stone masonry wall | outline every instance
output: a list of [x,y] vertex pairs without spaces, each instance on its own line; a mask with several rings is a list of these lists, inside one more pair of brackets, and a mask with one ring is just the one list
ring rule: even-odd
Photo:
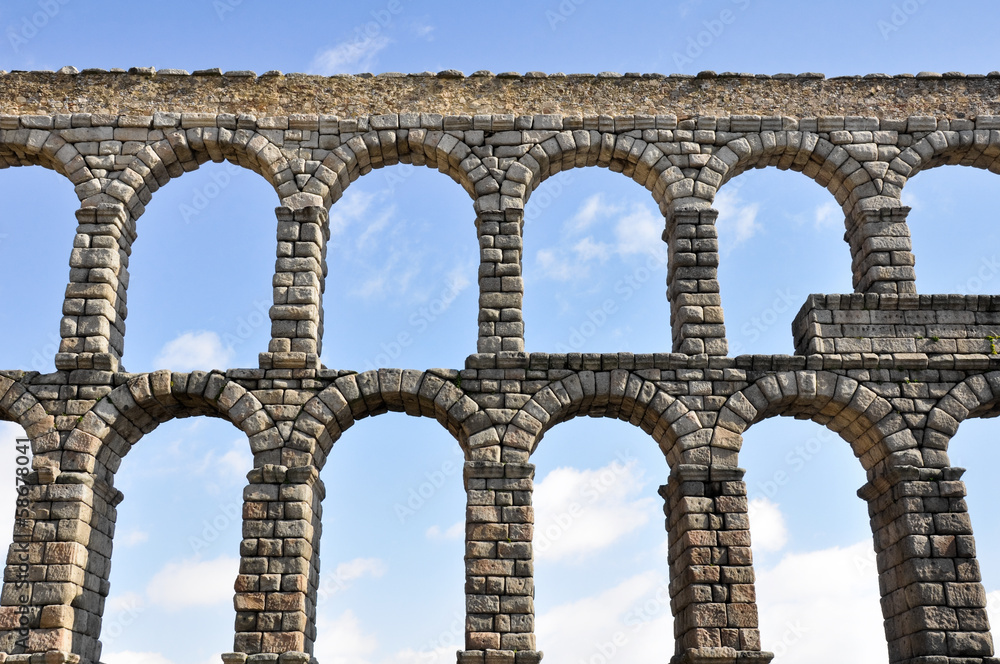
[[[672,469],[662,486],[675,643],[671,664],[767,663],[772,656],[760,639],[746,489],[738,459],[744,431],[763,419],[780,415],[810,419],[840,434],[868,474],[857,494],[869,504],[889,660],[894,664],[996,664],[961,470],[950,465],[947,445],[965,419],[1000,415],[997,298],[918,294],[902,190],[910,177],[926,169],[951,163],[1000,171],[1000,74],[843,77],[700,74],[696,77],[647,75],[439,74],[320,77],[273,73],[66,70],[0,73],[0,167],[37,165],[55,170],[73,182],[80,200],[54,374],[0,371],[0,417],[23,425],[35,452],[0,594],[0,662],[98,664],[119,493],[114,487],[122,460],[141,438],[172,418],[206,416],[226,419],[245,434],[255,462],[244,491],[240,571],[234,582],[234,646],[222,659],[230,664],[306,664],[314,661],[324,467],[332,447],[357,420],[393,411],[437,419],[464,452],[467,506],[465,559],[466,639],[460,664],[535,664],[542,656],[534,624],[532,453],[547,430],[578,415],[624,420],[651,435]],[[329,210],[356,178],[396,162],[436,168],[468,193],[480,248],[478,338],[462,368],[382,368],[364,373],[321,364]],[[256,366],[216,371],[129,373],[120,363],[125,349],[129,255],[159,187],[208,161],[228,161],[259,173],[277,192],[271,341]],[[551,354],[524,346],[522,258],[524,213],[534,190],[559,171],[588,166],[605,167],[645,187],[663,212],[672,343],[655,353]],[[823,185],[843,208],[855,293],[810,296],[794,324],[795,355],[730,355],[719,294],[715,195],[727,182],[750,168],[770,166],[799,172]]]

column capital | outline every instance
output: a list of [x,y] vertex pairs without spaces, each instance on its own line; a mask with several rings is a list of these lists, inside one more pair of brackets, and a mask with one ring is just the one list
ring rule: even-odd
[[914,481],[959,481],[967,470],[959,467],[937,468],[924,468],[913,466],[894,466],[881,473],[872,476],[857,492],[858,497],[869,502],[873,501],[903,482]]

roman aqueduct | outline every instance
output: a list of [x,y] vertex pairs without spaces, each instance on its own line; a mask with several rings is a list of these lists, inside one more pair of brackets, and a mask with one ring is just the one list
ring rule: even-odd
[[[534,634],[532,528],[533,450],[549,428],[581,415],[626,420],[655,438],[671,469],[662,493],[667,517],[676,664],[766,663],[772,658],[759,639],[746,493],[739,457],[743,431],[765,418],[783,415],[814,420],[840,434],[868,474],[859,494],[869,505],[890,662],[898,664],[969,664],[995,661],[960,469],[949,465],[947,444],[965,419],[1000,413],[1000,296],[918,295],[902,188],[921,170],[952,163],[1000,172],[1000,73],[825,78],[820,75],[651,75],[439,74],[317,77],[295,74],[135,69],[128,70],[0,73],[0,165],[50,168],[72,181],[80,200],[54,373],[0,373],[0,417],[21,424],[30,438],[35,458],[7,560],[0,613],[0,662],[98,662],[118,503],[115,474],[131,447],[163,421],[203,415],[228,420],[245,433],[255,462],[245,489],[233,652],[222,655],[225,663],[309,663],[314,643],[322,469],[333,445],[356,421],[392,410],[439,420],[464,451],[467,510],[465,650],[458,653],[459,664],[532,664],[541,658]],[[448,175],[469,194],[480,246],[478,342],[461,369],[382,369],[362,373],[320,365],[329,210],[357,177],[396,163],[430,166]],[[157,188],[208,161],[236,163],[265,177],[278,195],[272,336],[255,369],[131,374],[122,369],[129,256]],[[621,173],[649,191],[663,213],[673,347],[658,353],[558,354],[523,347],[522,221],[533,191],[554,173],[589,165]],[[794,323],[795,355],[729,356],[719,292],[715,194],[741,172],[768,166],[796,171],[824,186],[843,208],[855,293],[810,296]]]

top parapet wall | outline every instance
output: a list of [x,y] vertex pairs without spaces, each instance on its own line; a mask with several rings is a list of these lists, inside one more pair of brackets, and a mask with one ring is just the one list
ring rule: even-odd
[[656,113],[666,110],[679,116],[748,114],[801,116],[860,115],[886,118],[925,115],[958,118],[1000,114],[1000,72],[978,75],[955,73],[888,76],[877,74],[826,79],[820,74],[780,74],[773,76],[703,72],[697,76],[605,73],[594,75],[476,73],[467,77],[456,71],[418,74],[341,75],[330,77],[300,74],[204,71],[189,74],[183,70],[139,68],[126,71],[76,70],[68,66],[56,72],[0,72],[0,114],[51,114],[73,113],[148,115],[156,111],[265,114],[274,115],[321,113],[349,117],[400,111],[463,115],[508,113],[517,115],[554,114],[566,115]]

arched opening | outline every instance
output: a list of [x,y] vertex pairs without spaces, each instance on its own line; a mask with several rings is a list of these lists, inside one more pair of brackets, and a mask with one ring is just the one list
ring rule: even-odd
[[991,470],[1000,459],[1000,453],[994,443],[998,422],[993,418],[970,417],[962,422],[957,432],[948,445],[948,455],[953,466],[967,469],[962,478],[966,486],[968,510],[975,539],[975,550],[982,574],[982,583],[987,595],[987,608],[992,628],[1000,624],[1000,530],[996,526],[995,507],[1000,499],[1000,489]]
[[330,209],[331,236],[327,253],[328,266],[323,364],[332,367],[346,367],[364,371],[384,367],[460,367],[476,347],[478,245],[476,240],[475,215],[470,197],[450,178],[417,165],[400,164],[376,170],[356,180]]
[[415,661],[443,664],[455,660],[455,651],[463,649],[465,624],[463,557],[465,540],[465,495],[462,482],[464,456],[458,443],[436,422],[392,413],[356,424],[337,441],[321,474],[326,490],[323,507],[317,611],[315,657],[320,661]]
[[257,174],[230,163],[208,164],[166,185],[155,194],[144,215],[136,221],[137,235],[129,265],[128,317],[124,364],[131,371],[170,369],[176,371],[206,370],[258,366],[257,354],[267,350],[271,330],[268,312],[272,304],[271,278],[275,262],[276,232],[275,208],[279,203],[270,184]]
[[[55,370],[54,360],[60,344],[60,323],[69,270],[69,263],[77,222],[75,212],[80,205],[72,184],[65,176],[42,167],[5,168],[0,178],[0,195],[6,204],[0,223],[0,298],[3,303],[5,324],[0,331],[0,367],[49,373]],[[44,190],[44,194],[26,196],[23,192]]]
[[[886,639],[882,624],[878,575],[867,506],[855,493],[866,481],[865,472],[846,441],[829,429],[809,421],[799,422],[786,417],[773,417],[752,425],[744,434],[739,466],[745,467],[762,649],[776,653],[775,662],[815,661],[830,664],[847,660],[867,664],[886,662]],[[837,625],[838,649],[829,649],[830,625]]]
[[801,174],[767,168],[743,173],[721,187],[712,206],[720,212],[717,223],[719,239],[719,279],[730,355],[759,354],[794,354],[791,323],[808,296],[814,293],[853,293],[850,248],[844,240],[844,213],[834,197]]
[[554,353],[605,352],[653,353],[671,351],[670,308],[666,298],[667,246],[661,237],[666,223],[654,200],[632,180],[599,168],[579,168],[556,174],[540,184],[526,204],[524,213],[523,250],[525,340],[527,350]]
[[917,278],[916,283],[918,292],[972,295],[1000,293],[1000,231],[994,222],[995,212],[990,203],[1000,189],[1000,181],[995,173],[975,168],[946,167],[920,172],[909,181],[903,191],[902,202],[913,209],[906,218],[911,231]]
[[[220,653],[233,651],[234,583],[239,573],[242,532],[243,491],[247,473],[253,465],[247,437],[228,422],[207,417],[167,421],[136,443],[116,476],[116,486],[126,497],[118,508],[111,573],[111,591],[106,599],[101,638],[103,648],[102,661],[111,664],[204,662],[217,661]],[[164,630],[186,636],[182,639],[163,639]]]
[[536,465],[534,489],[535,528],[534,533],[536,629],[538,648],[558,661],[662,661],[674,653],[673,620],[670,605],[667,535],[663,526],[663,501],[656,489],[667,481],[669,469],[655,441],[639,428],[607,419],[577,418],[549,429],[530,461]]

